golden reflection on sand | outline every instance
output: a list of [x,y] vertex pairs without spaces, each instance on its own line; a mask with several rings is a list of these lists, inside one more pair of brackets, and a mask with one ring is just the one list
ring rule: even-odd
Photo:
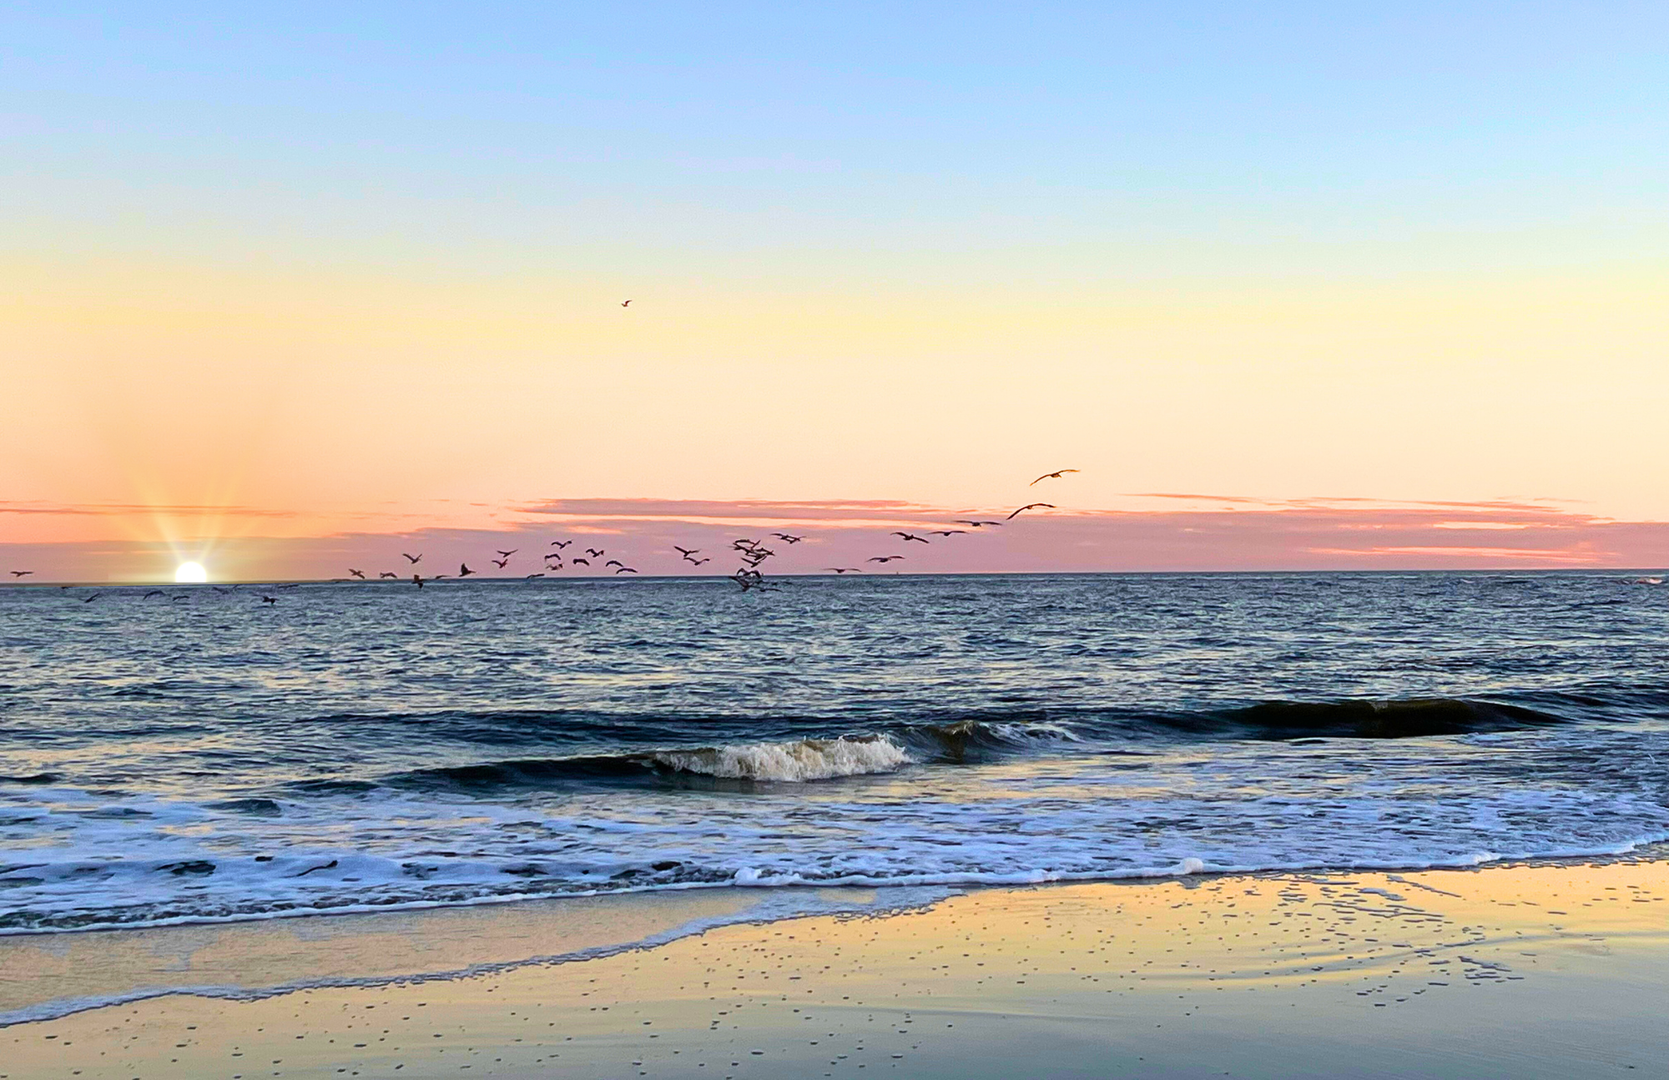
[[[1293,1075],[1567,1076],[1661,1066],[1662,968],[1669,955],[1669,866],[1644,862],[1396,874],[1280,875],[977,891],[922,911],[886,916],[820,917],[726,927],[659,946],[586,961],[526,966],[458,979],[368,987],[311,989],[248,1002],[169,996],[0,1030],[0,1076],[160,1077],[553,1075],[751,1077],[859,1075],[881,1070],[896,1076]],[[541,942],[540,921],[568,918],[553,904],[480,910],[474,934],[449,938],[447,963],[466,952],[502,956]],[[336,972],[371,965],[384,947],[409,949],[378,933],[356,941],[337,930],[325,942]],[[235,954],[215,961],[235,970]]]

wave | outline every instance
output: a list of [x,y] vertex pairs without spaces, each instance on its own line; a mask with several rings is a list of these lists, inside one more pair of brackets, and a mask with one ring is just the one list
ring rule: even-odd
[[655,764],[677,770],[727,779],[796,782],[890,772],[912,762],[908,752],[884,736],[797,740],[792,742],[737,745],[687,751],[662,751],[649,756]]

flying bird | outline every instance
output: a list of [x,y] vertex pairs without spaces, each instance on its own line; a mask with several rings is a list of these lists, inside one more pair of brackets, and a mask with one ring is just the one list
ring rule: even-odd
[[587,548],[586,550],[589,557],[593,558],[597,558],[602,556],[607,553],[605,549],[593,549]]
[[496,553],[501,557],[507,560],[511,556],[516,553],[520,549],[513,549],[509,551],[498,550]]
[[898,555],[890,555],[892,556],[872,557],[866,561],[881,563],[886,563],[891,561],[904,559],[906,556]]
[[80,599],[82,603],[90,603],[98,599],[103,594],[100,592],[96,592],[86,597]]
[[35,572],[29,570],[14,570],[9,573],[16,578],[20,578],[31,575]]
[[684,557],[688,558],[693,555],[699,553],[700,549],[685,549],[675,544],[671,546]]
[[414,565],[420,562],[423,557],[421,553],[414,555],[403,553],[401,554],[407,559],[410,564]]
[[501,569],[505,568],[509,560],[507,557],[503,559],[495,559],[489,560]]
[[632,300],[628,299],[619,304],[624,308],[629,306]]
[[1077,469],[1063,469],[1053,472],[1044,474],[1031,482],[1028,486],[1032,486],[1044,479],[1055,478],[1062,478],[1063,474],[1081,472]]
[[419,588],[423,588],[424,582],[420,575],[414,573],[412,577],[412,582]]
[[616,574],[627,573],[631,573],[635,574],[639,572],[633,568],[622,566],[614,571]]
[[936,530],[930,532],[930,535],[938,535],[943,537],[947,537],[951,535],[961,535],[966,533],[966,530]]
[[362,571],[357,569],[349,568],[349,574],[361,580],[365,580],[367,575]]
[[468,564],[460,563],[460,572],[458,576],[461,578],[469,576],[476,572],[467,567]]
[[278,598],[264,595],[261,598],[261,602],[265,604],[272,605],[276,604]]
[[794,544],[799,542],[805,538],[803,536],[793,535],[778,532],[771,534],[789,544]]
[[571,562],[577,565],[583,565],[590,566],[589,560],[581,557],[575,557],[570,560]]
[[862,573],[861,568],[850,568],[830,567],[825,569],[840,575],[848,572],[855,572]]
[[158,589],[154,589],[147,592],[142,598],[147,599],[153,596],[161,596],[168,595],[162,590]]
[[386,571],[379,573],[379,579],[394,579],[398,580],[399,575],[395,573]]
[[1005,523],[998,521],[979,521],[960,519],[955,523],[968,525],[972,528],[981,528],[987,526],[995,526],[1000,527]]
[[549,543],[560,550],[564,549],[572,543],[572,540],[560,541],[554,541],[554,540]]
[[1032,503],[1018,509],[1009,515],[1009,521],[1021,513],[1029,510],[1041,508],[1056,508],[1053,504],[1041,503]]
[[546,576],[544,573],[532,573],[525,576],[524,580],[531,580],[537,578],[542,578]]
[[900,537],[906,542],[911,541],[921,542],[925,544],[930,542],[921,537],[915,536],[906,532],[900,532],[896,531],[891,534]]
[[604,564],[605,566],[622,567],[625,565],[620,561],[611,559]]
[[695,559],[686,557],[687,560],[693,565],[698,566],[711,561],[710,558]]

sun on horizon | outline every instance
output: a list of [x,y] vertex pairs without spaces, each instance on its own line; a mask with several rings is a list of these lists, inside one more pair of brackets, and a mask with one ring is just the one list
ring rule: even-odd
[[176,583],[207,583],[207,572],[201,564],[196,562],[184,562],[177,567],[174,579]]

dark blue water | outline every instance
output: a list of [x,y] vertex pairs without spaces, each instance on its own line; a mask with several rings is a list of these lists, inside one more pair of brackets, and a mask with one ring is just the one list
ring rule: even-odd
[[1261,869],[1469,865],[1501,858],[1612,853],[1669,836],[1669,590],[1607,574],[1432,574],[1102,575],[792,579],[775,592],[742,592],[727,580],[312,585],[265,591],[173,587],[183,601],[118,587],[85,604],[86,590],[0,589],[0,932],[717,884],[965,884]]

